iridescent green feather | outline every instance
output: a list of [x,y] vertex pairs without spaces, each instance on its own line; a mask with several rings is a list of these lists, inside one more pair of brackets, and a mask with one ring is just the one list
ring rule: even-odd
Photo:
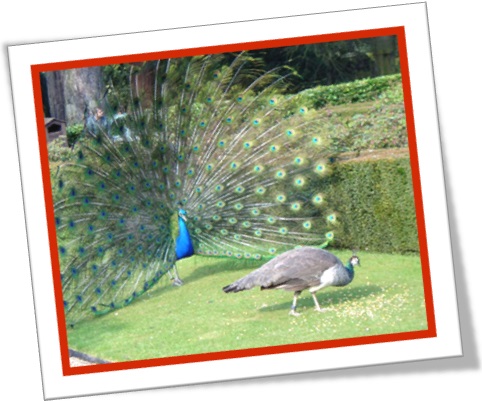
[[187,211],[189,232],[194,243],[196,253],[234,258],[270,258],[282,251],[301,245],[327,245],[332,239],[337,216],[329,207],[319,189],[321,181],[329,171],[329,165],[324,161],[323,122],[305,108],[298,106],[292,97],[283,95],[287,70],[281,68],[263,73],[256,59],[242,52],[226,64],[226,56],[218,55],[150,62],[131,70],[129,97],[121,96],[125,89],[110,85],[109,99],[115,99],[115,110],[105,107],[108,117],[122,110],[127,114],[121,119],[113,120],[110,131],[99,127],[94,135],[87,135],[74,147],[75,157],[62,165],[53,182],[55,213],[66,318],[71,324],[90,315],[101,314],[130,303],[158,283],[160,279],[174,268],[178,210],[180,206]]

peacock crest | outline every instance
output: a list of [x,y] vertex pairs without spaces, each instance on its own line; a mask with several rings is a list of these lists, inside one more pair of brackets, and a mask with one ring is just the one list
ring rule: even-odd
[[[101,118],[88,120],[85,135],[73,148],[74,157],[51,176],[65,313],[69,325],[92,314],[100,314],[127,305],[158,283],[165,275],[177,279],[176,260],[193,254],[235,258],[267,259],[299,245],[325,246],[332,240],[336,215],[328,206],[320,190],[320,182],[329,169],[322,120],[297,102],[297,98],[286,93],[290,70],[284,67],[264,72],[255,58],[245,52],[235,55],[212,55],[154,61],[122,66],[129,69],[128,82],[120,88],[110,82]],[[189,249],[180,254],[181,246]]]

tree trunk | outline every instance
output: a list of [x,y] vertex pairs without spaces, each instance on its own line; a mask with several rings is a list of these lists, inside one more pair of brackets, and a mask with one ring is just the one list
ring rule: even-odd
[[54,117],[65,121],[67,125],[83,123],[85,115],[97,107],[102,107],[102,98],[105,88],[102,77],[102,67],[93,67],[47,72],[44,75],[46,84],[43,89],[47,92],[48,102],[48,108],[45,112],[47,117]]

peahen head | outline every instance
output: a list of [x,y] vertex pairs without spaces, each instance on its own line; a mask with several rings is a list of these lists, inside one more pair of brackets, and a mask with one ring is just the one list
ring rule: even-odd
[[357,266],[361,266],[360,260],[358,256],[354,255],[352,255],[349,260],[348,263],[347,267],[353,269],[353,267]]

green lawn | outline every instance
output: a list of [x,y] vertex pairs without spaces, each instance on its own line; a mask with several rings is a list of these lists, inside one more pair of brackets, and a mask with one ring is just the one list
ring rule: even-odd
[[[299,318],[288,315],[293,293],[280,290],[262,291],[258,289],[237,293],[225,294],[221,288],[261,265],[259,261],[243,261],[236,263],[218,258],[194,257],[179,263],[180,274],[185,283],[182,287],[173,287],[163,281],[143,297],[129,306],[106,315],[81,322],[68,332],[70,348],[110,361],[126,361],[278,345],[290,344],[391,333],[425,330],[427,326],[420,260],[418,256],[407,256],[367,253],[360,254],[362,266],[356,268],[355,280],[346,287],[324,289],[317,294],[320,305],[328,309],[321,313],[314,311],[313,301],[309,292],[303,292],[298,303]],[[350,252],[336,252],[344,261],[350,256]]]

